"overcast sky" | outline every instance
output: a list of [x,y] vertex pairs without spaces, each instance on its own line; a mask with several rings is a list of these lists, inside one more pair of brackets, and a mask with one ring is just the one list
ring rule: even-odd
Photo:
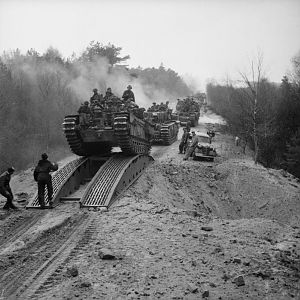
[[24,51],[33,48],[42,53],[50,46],[57,48],[66,58],[74,52],[78,54],[93,40],[105,43],[110,42],[123,48],[122,55],[130,54],[131,58],[128,62],[130,66],[157,67],[162,63],[183,75],[194,76],[203,88],[207,79],[212,78],[221,80],[227,77],[236,78],[238,71],[245,71],[249,66],[250,60],[256,57],[259,50],[263,54],[266,73],[270,80],[278,82],[291,66],[290,60],[300,49],[300,0],[154,0],[51,0],[0,0],[0,52],[18,48]]

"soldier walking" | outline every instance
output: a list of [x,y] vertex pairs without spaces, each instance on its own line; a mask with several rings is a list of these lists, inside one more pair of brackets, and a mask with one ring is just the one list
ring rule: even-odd
[[16,209],[18,208],[13,204],[13,194],[11,189],[10,186],[11,175],[14,173],[15,169],[13,167],[9,167],[5,172],[0,175],[0,194],[6,198],[7,199],[6,203],[2,209],[9,210],[9,208]]
[[41,208],[43,209],[46,207],[45,204],[45,194],[44,196],[45,190],[45,186],[47,186],[47,190],[49,203],[49,207],[52,208],[53,206],[52,198],[53,194],[52,177],[50,173],[50,172],[59,170],[58,169],[58,165],[56,163],[52,163],[48,160],[48,156],[45,152],[41,156],[42,158],[38,163],[34,171],[34,178],[37,182],[38,186],[38,200]]

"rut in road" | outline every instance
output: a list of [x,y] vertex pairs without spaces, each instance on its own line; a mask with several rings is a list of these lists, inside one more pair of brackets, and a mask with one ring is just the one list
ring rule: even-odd
[[46,231],[34,241],[26,245],[26,247],[18,250],[9,255],[0,255],[1,264],[0,273],[0,291],[2,292],[2,296],[6,299],[16,299],[16,294],[20,288],[25,279],[30,277],[35,270],[39,269],[41,265],[53,255],[69,238],[86,219],[86,214],[80,214],[67,219],[63,223],[56,227]]
[[65,266],[70,263],[74,263],[80,258],[82,254],[85,254],[89,246],[89,242],[94,236],[97,230],[97,219],[95,215],[91,215],[77,225],[69,237],[51,257],[45,261],[43,265],[31,276],[15,294],[16,297],[24,299],[39,299],[44,294],[51,290],[52,287],[62,280],[63,276],[64,276]]

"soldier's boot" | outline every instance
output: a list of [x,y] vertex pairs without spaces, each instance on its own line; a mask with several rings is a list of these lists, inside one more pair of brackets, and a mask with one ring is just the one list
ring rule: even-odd
[[51,199],[49,199],[49,208],[52,209],[53,207],[53,200]]
[[46,208],[44,200],[39,199],[40,208],[43,209],[45,209]]

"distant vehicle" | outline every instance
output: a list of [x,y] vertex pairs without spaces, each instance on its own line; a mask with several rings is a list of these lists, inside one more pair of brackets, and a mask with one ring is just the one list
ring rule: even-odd
[[202,103],[197,97],[193,96],[189,96],[189,97],[182,99],[178,99],[177,102],[178,100],[176,107],[176,113],[180,122],[180,125],[185,126],[189,125],[193,127],[197,126],[200,115],[200,111]]
[[198,138],[198,144],[192,154],[193,159],[196,160],[201,160],[201,159],[205,160],[214,161],[214,159],[217,155],[216,149],[215,149],[211,143],[211,137],[208,135],[204,133],[196,132],[196,134]]
[[156,143],[164,145],[170,145],[176,141],[178,136],[179,126],[179,121],[174,120],[173,121],[171,117],[172,113],[172,109],[168,109],[165,111],[160,111],[154,112],[150,111],[144,112],[144,120],[148,121],[149,123],[154,125],[155,127],[153,142]]

